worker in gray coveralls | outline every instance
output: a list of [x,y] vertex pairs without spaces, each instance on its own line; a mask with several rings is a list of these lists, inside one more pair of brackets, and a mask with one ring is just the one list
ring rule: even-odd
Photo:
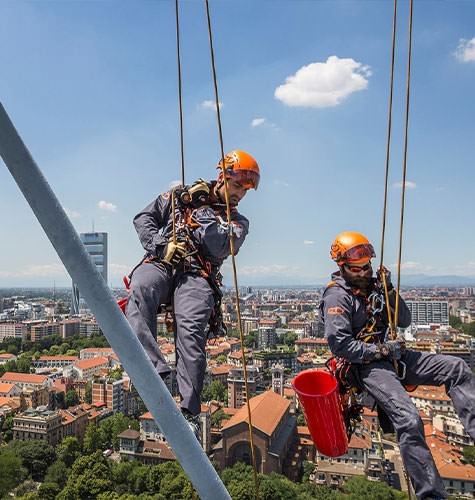
[[[403,337],[392,340],[387,339],[387,309],[381,294],[381,273],[385,274],[391,311],[395,306],[396,292],[390,281],[390,273],[384,267],[377,272],[377,279],[373,278],[371,259],[375,257],[374,249],[366,237],[359,233],[346,231],[338,235],[331,246],[331,256],[340,269],[332,275],[332,280],[324,291],[320,307],[325,329],[325,336],[334,355],[350,364],[350,374],[356,387],[369,393],[395,429],[405,467],[414,487],[417,499],[438,499],[447,498],[443,483],[425,439],[423,426],[419,413],[404,386],[419,385],[444,386],[468,434],[475,440],[475,380],[468,365],[461,359],[453,356],[434,354],[406,349]],[[402,327],[408,327],[411,322],[411,313],[401,298],[397,324]],[[384,306],[375,308],[375,302]]]
[[[172,305],[174,314],[176,353],[177,384],[181,399],[181,410],[195,434],[199,435],[200,398],[206,367],[205,343],[208,333],[223,333],[220,302],[221,296],[220,287],[221,283],[220,266],[230,254],[230,238],[233,238],[235,253],[239,250],[248,232],[249,221],[237,211],[237,206],[250,188],[257,189],[260,176],[258,164],[252,156],[242,150],[234,150],[224,157],[224,169],[218,164],[219,173],[217,181],[207,182],[201,179],[190,186],[181,186],[162,194],[134,217],[134,225],[146,253],[144,260],[132,271],[128,301],[125,312],[129,322],[159,373],[164,379],[170,370],[157,344],[157,313],[162,305]],[[223,171],[226,175],[231,213],[231,226],[227,222]]]

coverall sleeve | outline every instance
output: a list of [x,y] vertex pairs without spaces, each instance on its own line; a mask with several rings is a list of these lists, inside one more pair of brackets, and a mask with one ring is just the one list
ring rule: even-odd
[[329,289],[323,299],[323,308],[325,335],[328,341],[332,353],[336,356],[344,358],[352,363],[360,364],[372,361],[375,357],[376,351],[376,345],[365,343],[354,338],[351,319],[352,313],[352,304],[350,296],[336,287],[333,289]]
[[167,237],[163,236],[161,231],[166,225],[168,221],[171,201],[169,193],[164,193],[148,205],[133,218],[133,223],[141,243],[145,250],[151,255],[156,256],[160,256],[168,241]]
[[[398,326],[402,328],[408,328],[411,324],[412,318],[411,313],[407,305],[400,295],[399,297],[398,316]],[[394,315],[395,304],[396,300],[396,292],[394,288],[389,294],[389,302],[391,310]]]
[[230,246],[229,239],[232,233],[234,240],[234,245],[235,253],[237,254],[248,233],[249,227],[249,221],[240,214],[238,218],[231,220],[231,229],[228,223],[215,213],[213,209],[209,207],[201,207],[193,212],[193,219],[199,224],[198,228],[194,230],[194,236],[207,254],[216,259],[224,259],[230,255]]

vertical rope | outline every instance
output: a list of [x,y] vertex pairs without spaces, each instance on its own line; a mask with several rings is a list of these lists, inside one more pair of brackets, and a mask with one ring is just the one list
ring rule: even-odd
[[410,0],[409,5],[409,16],[408,39],[407,71],[406,92],[405,124],[404,141],[403,172],[401,198],[400,227],[399,238],[399,246],[397,266],[397,282],[396,295],[395,314],[394,316],[396,327],[398,323],[399,299],[401,276],[401,264],[402,252],[403,234],[404,220],[405,200],[406,184],[407,162],[408,138],[410,99],[411,63],[412,53],[412,36],[413,14],[413,0]]
[[238,285],[234,241],[232,231],[232,223],[228,184],[226,176],[224,156],[225,158],[223,139],[222,126],[219,103],[219,99],[216,70],[209,5],[208,0],[205,0],[208,28],[211,61],[217,118],[218,130],[220,145],[222,173],[225,191],[225,196],[227,220],[230,230],[230,251],[232,263],[233,277],[236,299],[236,310],[240,337],[245,387],[248,418],[249,435],[255,487],[255,498],[259,500],[259,485],[257,473],[252,427],[252,420],[249,399],[249,394],[247,378],[247,365],[244,347],[244,337],[241,316],[239,290]]
[[181,182],[182,186],[185,186],[185,171],[184,148],[183,116],[182,91],[182,79],[181,66],[180,43],[180,35],[179,12],[179,7],[178,0],[175,0],[176,35],[177,58],[178,80],[178,90],[179,112],[180,136],[181,167]]
[[[384,259],[385,231],[386,227],[387,207],[390,154],[392,123],[393,91],[394,85],[395,50],[396,42],[397,10],[397,0],[394,0],[393,11],[392,34],[391,64],[390,67],[390,84],[388,104],[388,113],[387,136],[385,171],[385,183],[383,209],[381,238],[380,259],[380,270],[382,271]],[[383,278],[383,284],[387,311],[391,337],[395,336],[396,332],[395,325],[393,321],[391,311],[389,305],[389,299],[386,279],[384,272],[380,272]]]

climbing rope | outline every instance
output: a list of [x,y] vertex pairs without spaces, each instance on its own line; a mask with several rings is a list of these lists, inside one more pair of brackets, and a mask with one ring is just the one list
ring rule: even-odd
[[244,335],[242,325],[239,291],[238,284],[234,242],[233,235],[231,231],[232,227],[231,210],[229,198],[229,191],[225,168],[225,158],[223,139],[222,126],[219,103],[219,99],[217,79],[210,13],[208,0],[205,0],[211,61],[217,119],[221,156],[222,160],[221,165],[224,183],[227,221],[230,231],[230,251],[232,263],[233,277],[236,301],[236,311],[240,338],[246,399],[248,418],[249,436],[254,477],[255,491],[255,498],[259,500],[259,484],[257,472],[255,452],[254,448],[251,411],[250,407],[247,374],[247,365],[244,347]]
[[[397,0],[394,0],[393,12],[392,33],[391,63],[390,68],[390,86],[388,104],[388,113],[387,136],[386,150],[385,173],[385,183],[382,221],[380,259],[380,268],[382,271],[384,259],[385,234],[387,213],[388,183],[389,176],[390,154],[392,123],[393,91],[394,85],[395,48],[396,44],[397,9]],[[392,319],[392,315],[389,307],[387,307],[387,311],[391,337],[395,336],[395,327]],[[385,273],[381,271],[386,304],[389,304],[389,300],[388,291]]]
[[181,171],[181,182],[182,186],[185,186],[185,171],[184,148],[183,116],[182,91],[182,79],[181,66],[180,43],[180,34],[179,11],[179,7],[178,0],[175,0],[175,8],[176,30],[177,63],[178,77],[178,95],[179,113],[180,135]]
[[[393,341],[397,336],[397,328],[399,309],[399,302],[401,271],[401,263],[403,236],[403,229],[405,205],[406,174],[407,170],[408,125],[409,121],[410,97],[410,84],[412,48],[413,0],[409,0],[409,9],[408,45],[407,66],[406,91],[405,121],[403,171],[400,217],[399,240],[399,245],[397,267],[397,280],[395,310],[393,318],[389,304],[389,300],[387,282],[385,273],[381,272],[385,297],[390,333],[390,337]],[[397,12],[397,0],[394,0],[393,15],[391,60],[390,75],[390,86],[388,108],[387,144],[386,149],[385,182],[382,224],[381,239],[380,268],[383,272],[384,247],[387,209],[387,202],[391,137],[392,115],[392,110],[394,79],[394,71],[396,36]],[[408,489],[408,496],[412,498],[411,484],[406,470],[404,468],[404,474]],[[399,372],[398,367],[398,362],[394,360],[394,366],[397,374]]]
[[399,245],[397,267],[397,285],[396,290],[395,319],[397,325],[397,321],[399,308],[399,299],[401,275],[401,261],[402,253],[403,233],[405,202],[406,183],[407,161],[408,139],[410,100],[411,63],[412,55],[412,36],[413,14],[413,0],[410,0],[409,5],[408,47],[407,64],[406,93],[405,119],[404,140],[403,169],[401,200],[400,220]]

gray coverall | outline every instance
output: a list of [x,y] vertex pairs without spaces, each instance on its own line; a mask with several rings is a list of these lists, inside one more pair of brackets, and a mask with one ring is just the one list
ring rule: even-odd
[[[170,370],[157,344],[157,312],[160,306],[166,304],[173,304],[176,327],[176,359],[177,381],[181,399],[181,407],[194,415],[200,414],[200,399],[206,367],[206,356],[205,352],[206,336],[205,331],[215,304],[214,293],[207,279],[200,274],[201,266],[196,257],[187,257],[183,263],[174,268],[160,260],[172,235],[171,195],[169,191],[160,196],[136,215],[133,222],[141,242],[147,253],[146,258],[159,258],[150,262],[146,260],[133,271],[126,311],[127,318],[149,356],[157,371],[164,378]],[[235,252],[239,250],[248,232],[249,221],[233,208],[231,229],[227,225],[224,205],[215,200],[210,205],[192,210],[193,221],[200,225],[192,231],[192,236],[199,254],[209,263],[212,275],[218,273],[220,265],[230,255],[229,238],[233,235]],[[180,210],[177,205],[175,213],[178,221],[180,216]],[[210,183],[212,189],[215,183]]]
[[[447,393],[451,398],[455,409],[469,435],[475,440],[475,381],[467,364],[462,360],[453,356],[432,354],[410,350],[405,351],[401,359],[406,365],[406,377],[401,381],[397,378],[392,362],[386,359],[375,360],[376,345],[366,343],[355,339],[355,335],[364,327],[368,319],[364,297],[353,294],[350,288],[338,272],[332,275],[332,280],[325,290],[320,305],[320,309],[325,328],[325,336],[334,355],[350,361],[357,370],[362,389],[367,391],[385,412],[395,428],[404,464],[413,484],[418,499],[439,498],[447,498],[444,486],[424,437],[424,428],[418,412],[402,384],[439,386],[444,384]],[[411,320],[410,312],[401,298],[398,325],[402,327],[409,327]],[[395,293],[391,292],[390,303],[394,307]]]

